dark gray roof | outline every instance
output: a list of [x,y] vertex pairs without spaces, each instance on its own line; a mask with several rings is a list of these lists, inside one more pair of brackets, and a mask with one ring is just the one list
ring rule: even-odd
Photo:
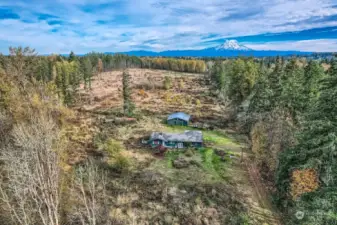
[[189,121],[190,117],[191,116],[187,114],[182,112],[178,112],[174,113],[168,116],[168,120],[179,118],[177,119],[181,119],[185,121]]
[[187,142],[203,142],[203,138],[202,133],[201,131],[188,131],[188,130],[181,133],[171,133],[153,132],[151,135],[150,139],[153,140],[174,141]]

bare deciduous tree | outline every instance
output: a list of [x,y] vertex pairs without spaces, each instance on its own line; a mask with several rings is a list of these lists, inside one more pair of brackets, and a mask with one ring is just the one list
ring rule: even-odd
[[105,172],[100,170],[96,164],[90,159],[86,164],[78,168],[77,168],[73,186],[73,196],[75,196],[81,201],[77,204],[74,204],[75,208],[75,212],[73,215],[73,220],[80,220],[81,224],[86,225],[109,224],[107,203],[106,186],[107,176]]
[[59,136],[59,131],[52,119],[48,116],[38,116],[30,121],[32,122],[15,125],[11,135],[12,143],[1,149],[1,158],[4,163],[4,168],[5,174],[0,185],[0,200],[5,204],[5,210],[8,210],[15,224],[23,224],[27,225],[32,224],[55,225],[59,225],[59,209],[60,195],[59,188],[61,171],[60,164],[60,156],[59,151],[60,147]]
[[30,49],[29,47],[22,48],[22,47],[13,48],[15,47],[10,47],[9,50],[10,56],[7,62],[6,63],[6,73],[17,80],[21,85],[25,86],[27,82],[27,81],[31,80],[36,66],[37,58],[35,57],[37,54],[34,49]]

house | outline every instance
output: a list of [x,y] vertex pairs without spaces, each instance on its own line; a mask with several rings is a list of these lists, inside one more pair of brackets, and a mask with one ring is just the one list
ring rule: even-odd
[[175,148],[196,147],[202,147],[203,140],[203,136],[201,131],[191,131],[187,130],[182,133],[170,133],[154,132],[152,133],[150,138],[149,143],[152,147],[156,147],[161,146],[167,148]]
[[182,112],[178,112],[174,113],[168,116],[167,122],[169,125],[173,125],[188,126],[189,121],[190,119],[190,115],[187,114]]

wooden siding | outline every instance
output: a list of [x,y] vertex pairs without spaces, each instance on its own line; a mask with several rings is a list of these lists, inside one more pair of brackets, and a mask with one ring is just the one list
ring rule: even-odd
[[163,144],[163,141],[161,140],[152,140],[151,142],[151,146],[154,147],[156,147]]
[[188,122],[177,118],[169,120],[166,122],[170,125],[188,126],[186,125],[188,125]]

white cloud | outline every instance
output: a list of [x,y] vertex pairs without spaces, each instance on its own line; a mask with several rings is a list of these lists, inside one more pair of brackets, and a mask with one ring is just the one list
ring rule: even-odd
[[316,40],[307,40],[297,41],[275,42],[270,42],[262,44],[248,43],[245,44],[246,46],[255,50],[271,50],[269,49],[276,50],[284,51],[291,50],[301,51],[316,52],[337,52],[337,39],[318,39]]
[[[337,15],[337,8],[333,7],[335,0],[257,0],[253,2],[249,0],[234,1],[230,0],[211,0],[207,1],[201,0],[111,0],[59,0],[55,1],[33,0],[29,1],[19,0],[14,1],[6,0],[0,0],[0,5],[11,7],[20,15],[23,21],[15,20],[0,20],[0,51],[6,51],[8,43],[15,45],[28,45],[34,47],[41,53],[48,53],[52,52],[67,53],[73,50],[78,53],[84,53],[90,51],[122,51],[131,50],[130,45],[147,46],[149,50],[190,49],[201,48],[200,42],[220,38],[280,32],[294,31],[329,26],[337,26],[337,21],[310,22],[310,18]],[[46,21],[37,21],[38,13],[50,14],[59,17],[63,24],[59,25],[48,25]],[[219,35],[215,38],[200,39],[210,33]],[[144,42],[154,39],[158,41],[150,44]],[[264,46],[282,47],[271,43]],[[121,37],[125,33],[131,33],[130,37]],[[179,35],[183,33],[193,33],[190,35]],[[313,48],[302,43],[303,47]],[[96,23],[100,20],[107,23]],[[29,22],[22,22],[25,20],[33,20]],[[107,7],[100,7],[101,3]],[[323,43],[319,46],[324,47]]]

